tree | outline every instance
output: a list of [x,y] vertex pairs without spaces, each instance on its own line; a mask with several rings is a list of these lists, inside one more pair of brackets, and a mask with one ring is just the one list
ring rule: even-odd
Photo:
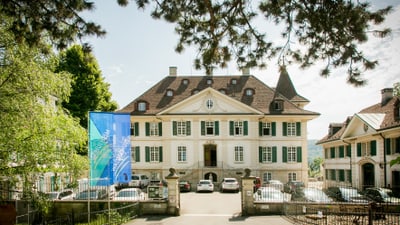
[[[264,67],[268,60],[278,56],[280,65],[286,65],[292,63],[299,63],[303,68],[310,67],[320,60],[326,62],[321,71],[321,76],[329,76],[331,69],[344,66],[348,67],[348,82],[356,86],[366,84],[362,76],[363,71],[374,69],[378,62],[373,59],[368,59],[358,46],[368,40],[368,34],[372,34],[378,37],[384,37],[390,33],[390,29],[372,30],[371,25],[376,24],[381,24],[392,7],[388,7],[373,12],[367,2],[355,0],[276,0],[252,2],[243,0],[221,1],[202,0],[190,1],[161,0],[157,1],[143,0],[136,0],[136,5],[141,9],[152,7],[151,16],[156,19],[163,19],[176,25],[175,29],[180,37],[175,51],[181,52],[188,46],[196,46],[198,50],[198,55],[195,61],[196,68],[204,67],[207,71],[214,66],[226,67],[227,63],[234,59],[240,68],[257,66]],[[16,19],[10,30],[22,40],[32,44],[46,35],[59,47],[64,47],[76,37],[80,38],[87,35],[104,35],[105,33],[98,25],[84,21],[79,15],[81,11],[93,9],[94,5],[85,0],[61,1],[40,0],[36,1],[24,0],[0,0],[1,5],[0,10]],[[267,33],[254,25],[254,20],[261,17],[283,26],[282,36],[287,42],[282,45],[277,45],[268,39]],[[116,0],[123,7],[128,4],[128,0]],[[299,43],[294,46],[293,42]]]
[[37,189],[35,183],[42,176],[48,172],[52,172],[56,174],[68,173],[74,178],[79,177],[83,170],[89,163],[82,164],[83,158],[76,154],[76,149],[87,141],[86,131],[80,126],[77,120],[66,114],[60,104],[70,93],[70,85],[71,79],[68,73],[54,73],[56,60],[54,56],[47,54],[43,54],[41,50],[17,43],[12,33],[8,32],[8,27],[11,23],[9,19],[0,13],[3,20],[0,26],[0,80],[0,137],[0,178],[5,179],[12,186],[18,184],[23,188],[25,196],[35,196]]
[[324,161],[324,159],[320,157],[317,157],[316,159],[315,157],[313,161],[309,163],[309,176],[312,177],[317,177],[322,175],[321,172],[321,167]]
[[118,106],[116,102],[111,100],[111,94],[109,91],[109,84],[105,82],[102,76],[97,62],[94,56],[89,52],[84,51],[81,45],[74,45],[59,55],[59,62],[56,72],[62,71],[69,72],[72,76],[72,91],[70,97],[63,102],[63,106],[68,109],[72,116],[78,118],[82,127],[87,128],[88,122],[88,111],[112,111],[116,110]]

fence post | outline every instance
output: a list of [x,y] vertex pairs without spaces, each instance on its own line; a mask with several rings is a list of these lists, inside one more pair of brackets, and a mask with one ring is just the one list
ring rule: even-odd
[[178,177],[174,168],[169,168],[170,174],[167,176],[165,178],[168,184],[168,200],[167,213],[171,215],[179,216],[180,214],[180,202],[179,183],[179,177]]
[[375,202],[371,202],[370,204],[369,202],[368,213],[368,220],[369,224],[368,222],[369,225],[373,225],[373,223],[375,216],[376,208],[376,204]]
[[255,214],[254,201],[253,197],[254,189],[253,189],[255,177],[250,175],[251,170],[247,168],[246,170],[245,168],[245,174],[242,178],[242,187],[241,200],[242,212],[242,216],[253,215]]

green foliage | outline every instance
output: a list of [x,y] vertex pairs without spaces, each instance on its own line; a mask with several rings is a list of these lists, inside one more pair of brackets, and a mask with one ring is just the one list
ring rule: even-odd
[[68,173],[75,178],[83,171],[77,171],[82,167],[79,161],[75,161],[76,155],[76,149],[87,141],[86,131],[79,125],[78,121],[66,114],[59,103],[69,96],[71,78],[69,74],[63,72],[54,74],[56,59],[50,54],[44,54],[41,49],[29,47],[23,44],[16,42],[16,38],[8,31],[13,21],[0,14],[3,20],[0,26],[0,76],[0,131],[0,177],[6,177],[8,182],[12,185],[22,185],[25,197],[36,191],[35,182],[47,172],[62,173]]
[[309,172],[308,170],[309,177],[318,177],[322,176],[321,171],[320,169],[322,164],[323,164],[324,160],[322,157],[316,157],[318,158],[314,158],[314,160],[310,163],[309,164]]
[[86,52],[82,46],[75,45],[60,54],[59,59],[59,63],[57,67],[57,71],[64,71],[70,73],[73,79],[71,96],[63,102],[63,106],[68,109],[72,116],[78,118],[82,127],[87,128],[88,122],[88,111],[113,111],[117,109],[117,103],[111,100],[111,94],[109,91],[109,84],[105,82],[102,76],[97,62],[94,56],[90,52]]

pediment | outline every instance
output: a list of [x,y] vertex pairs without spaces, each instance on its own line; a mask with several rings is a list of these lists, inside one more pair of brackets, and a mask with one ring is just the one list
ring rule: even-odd
[[207,88],[200,92],[191,96],[188,98],[174,105],[159,113],[157,115],[176,114],[239,114],[263,114],[263,113],[249,106],[226,95],[212,88]]
[[378,114],[380,113],[372,114],[363,114],[359,113],[352,117],[352,119],[343,134],[342,138],[348,138],[362,136],[371,135],[376,133],[376,130],[380,128],[380,125],[384,119],[385,115],[386,114]]

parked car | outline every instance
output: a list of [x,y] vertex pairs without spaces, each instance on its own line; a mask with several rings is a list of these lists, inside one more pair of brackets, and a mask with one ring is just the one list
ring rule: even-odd
[[143,200],[144,198],[144,193],[140,190],[142,189],[136,188],[124,188],[126,189],[121,189],[114,198],[113,200],[135,200],[133,201]]
[[236,178],[223,178],[223,179],[220,186],[220,190],[221,192],[230,191],[239,192],[239,184]]
[[329,203],[333,201],[327,194],[320,189],[314,188],[304,188],[300,190],[299,190],[297,194],[292,194],[292,200],[295,201],[304,201],[308,202],[325,203]]
[[47,192],[46,195],[50,200],[73,200],[75,196],[73,190],[67,189],[62,191]]
[[281,191],[273,187],[260,187],[253,195],[255,201],[270,202],[285,202],[290,200],[290,194],[284,193]]
[[305,187],[304,183],[301,181],[291,181],[287,182],[284,186],[284,192],[291,193],[293,193]]
[[197,192],[213,192],[214,190],[214,185],[211,180],[200,180],[197,184]]
[[263,187],[272,187],[280,191],[283,191],[284,187],[283,183],[281,181],[277,180],[270,180],[266,181],[263,185]]
[[179,187],[181,192],[190,192],[191,190],[191,184],[190,182],[185,180],[181,180],[180,182],[179,180]]
[[140,188],[143,189],[143,188],[148,186],[149,184],[149,179],[146,175],[142,174],[133,174],[131,177],[131,183],[130,181],[129,186],[134,187]]
[[335,201],[342,202],[346,202],[365,203],[369,203],[368,199],[364,196],[360,194],[356,188],[348,187],[329,187],[329,188],[325,190],[325,193]]
[[80,192],[75,196],[75,200],[88,200],[90,197],[90,200],[103,200],[108,198],[108,195],[106,190],[104,189],[92,189],[91,191],[87,190]]
[[392,190],[385,188],[367,188],[363,193],[369,200],[381,203],[400,203],[400,199],[394,196]]

